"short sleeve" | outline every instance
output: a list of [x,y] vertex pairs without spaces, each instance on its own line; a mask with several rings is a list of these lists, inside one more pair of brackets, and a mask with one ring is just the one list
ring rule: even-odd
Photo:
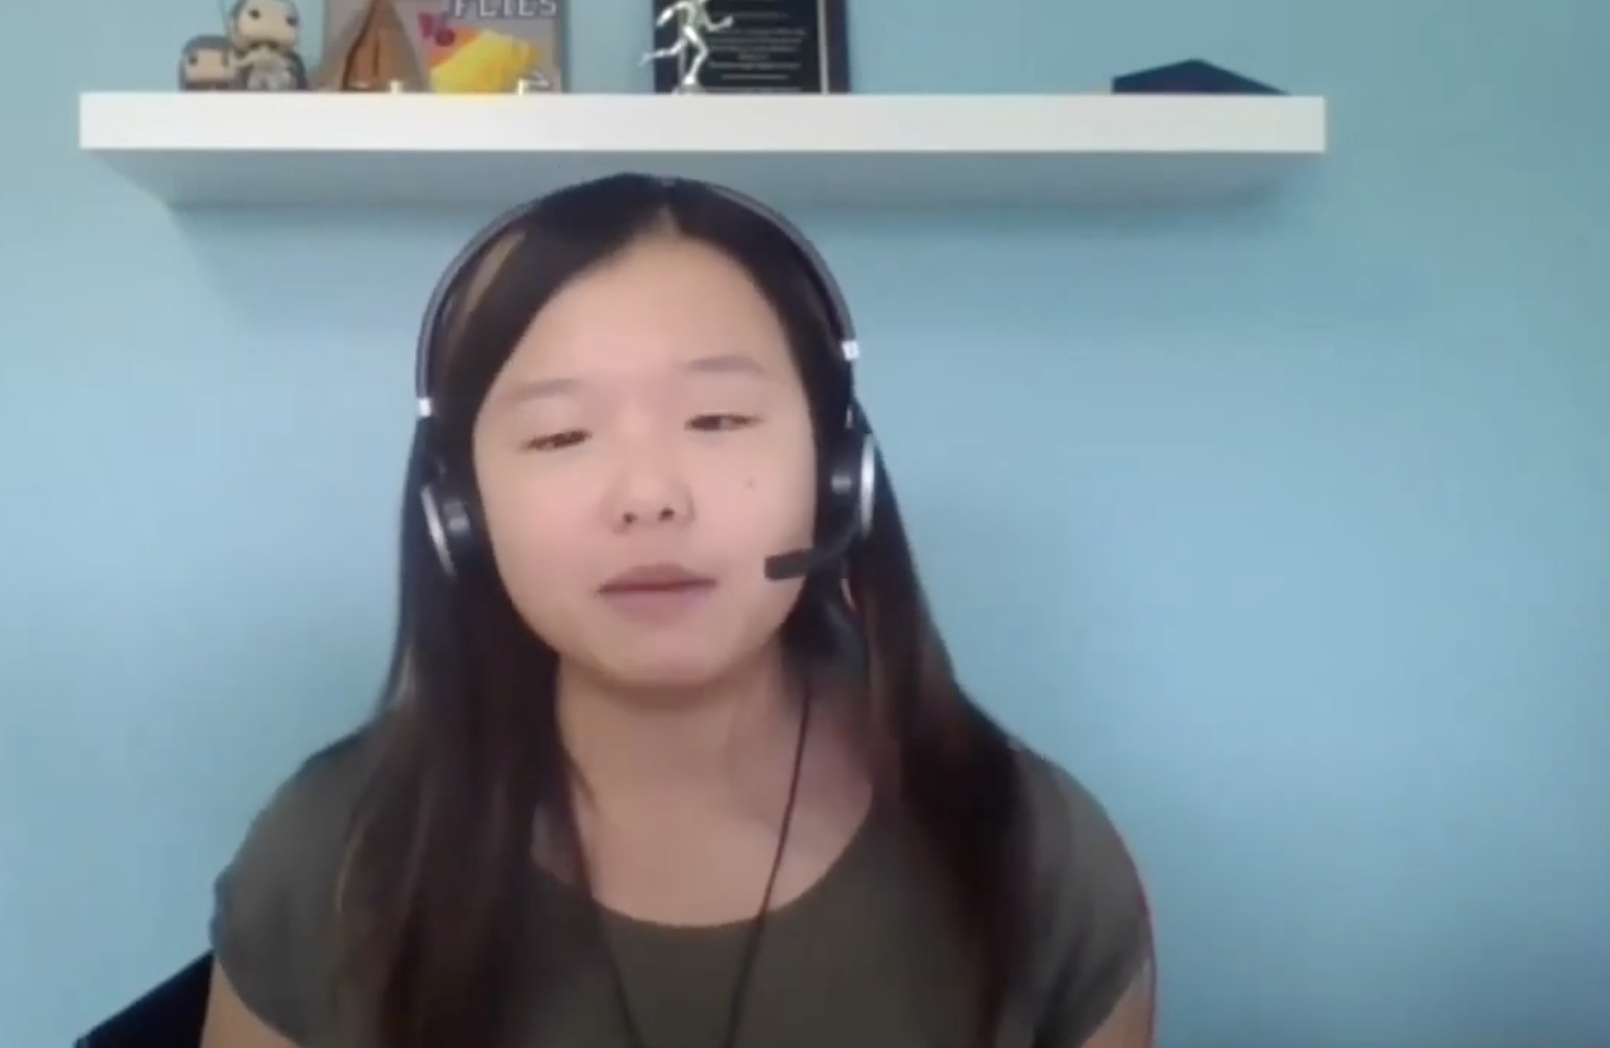
[[1151,958],[1150,919],[1139,872],[1118,830],[1096,798],[1067,772],[1042,758],[1025,755],[1037,868],[1037,884],[1031,917],[1044,938],[1036,944],[1038,1012],[1034,1020],[1042,1048],[1079,1048],[1099,1029]]
[[355,736],[315,755],[282,785],[251,823],[235,855],[216,880],[210,939],[214,958],[245,1006],[268,1027],[294,1044],[309,1044],[330,983],[334,951],[335,892],[351,814],[361,782]]

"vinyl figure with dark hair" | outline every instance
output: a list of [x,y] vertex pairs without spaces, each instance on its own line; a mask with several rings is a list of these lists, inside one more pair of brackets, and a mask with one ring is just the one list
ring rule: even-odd
[[219,91],[238,90],[241,84],[240,71],[236,63],[234,49],[228,37],[218,34],[203,34],[191,38],[182,48],[177,74],[179,88],[183,91]]

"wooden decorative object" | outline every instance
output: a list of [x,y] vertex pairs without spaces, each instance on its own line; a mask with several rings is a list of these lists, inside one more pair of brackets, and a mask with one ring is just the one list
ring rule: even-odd
[[328,0],[326,8],[326,37],[328,41],[318,80],[320,90],[356,91],[424,90],[427,84],[399,12],[392,0]]

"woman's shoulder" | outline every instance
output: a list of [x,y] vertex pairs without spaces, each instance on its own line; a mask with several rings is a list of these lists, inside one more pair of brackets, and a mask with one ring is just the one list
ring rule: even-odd
[[276,787],[249,824],[230,861],[216,879],[210,937],[214,958],[246,1006],[261,1020],[295,1044],[308,1035],[318,997],[333,959],[337,888],[353,813],[367,777],[372,749],[365,732],[347,736],[306,759]]
[[351,817],[368,776],[373,748],[367,732],[359,731],[342,738],[306,758],[275,787],[260,810],[253,817],[229,869],[234,876],[260,872],[280,877],[337,861],[344,848]]
[[1017,748],[1030,841],[1031,917],[1035,930],[1036,1014],[1050,1044],[1078,1044],[1098,1027],[1142,970],[1151,955],[1151,921],[1138,866],[1118,827],[1095,795],[1062,765],[1020,744]]
[[1117,826],[1095,794],[1061,764],[1021,743],[1014,745],[1023,786],[1023,801],[1033,841],[1033,854],[1039,866],[1067,880],[1070,873],[1093,888],[1114,885],[1131,892],[1137,879],[1134,861]]

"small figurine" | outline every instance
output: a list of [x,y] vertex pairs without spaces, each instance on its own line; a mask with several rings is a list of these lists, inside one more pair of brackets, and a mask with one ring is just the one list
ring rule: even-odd
[[305,66],[297,50],[300,39],[300,14],[292,0],[235,0],[228,17],[228,34],[234,53],[234,64],[239,71],[241,87],[247,90],[266,91],[306,90],[309,85]]
[[671,59],[677,61],[681,74],[676,93],[696,93],[701,91],[700,74],[710,55],[707,35],[728,30],[735,20],[730,16],[717,20],[712,19],[708,7],[709,0],[673,0],[656,19],[656,29],[662,28],[672,21],[676,21],[676,39],[669,45],[649,52],[642,57],[641,64],[646,65],[658,60]]
[[241,85],[240,72],[235,61],[234,49],[229,39],[223,35],[209,34],[192,37],[183,47],[178,70],[178,86],[181,91],[215,91],[238,90]]

